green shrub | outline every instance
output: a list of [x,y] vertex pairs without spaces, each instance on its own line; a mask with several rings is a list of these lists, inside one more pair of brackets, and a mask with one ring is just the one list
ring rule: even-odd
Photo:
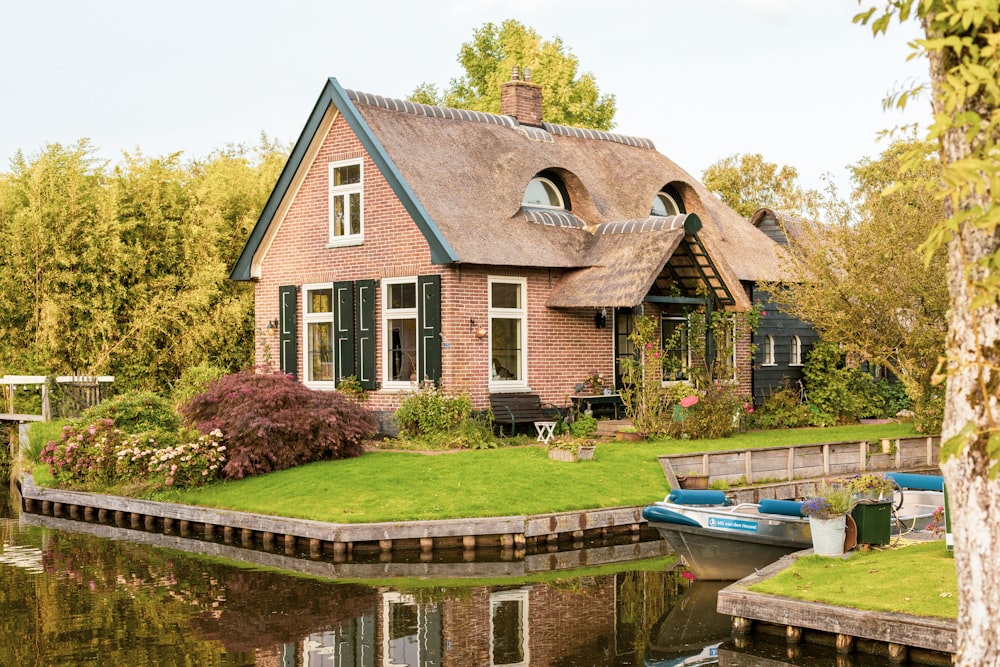
[[900,411],[913,409],[913,402],[907,394],[906,389],[902,382],[889,380],[882,378],[876,384],[875,390],[882,402],[882,411],[879,417],[884,418],[890,418],[896,416]]
[[365,402],[368,398],[368,392],[361,384],[357,377],[352,375],[342,378],[338,383],[336,389],[347,397],[357,402]]
[[194,396],[205,391],[208,384],[225,374],[225,370],[209,363],[205,363],[184,369],[179,379],[174,382],[171,389],[171,403],[177,409]]
[[130,434],[177,434],[182,425],[182,420],[168,400],[152,392],[146,391],[130,391],[105,400],[84,412],[77,423],[85,424],[102,419],[112,419],[116,428]]
[[394,416],[401,435],[413,437],[448,433],[469,420],[471,413],[471,399],[464,395],[456,395],[430,385],[422,387],[404,399]]
[[933,387],[926,392],[922,398],[914,404],[914,427],[917,432],[928,434],[941,434],[945,405],[945,392],[943,387]]
[[871,376],[857,369],[845,368],[843,355],[836,344],[825,341],[818,341],[812,347],[807,357],[803,371],[809,402],[812,408],[811,425],[832,425],[836,423],[852,423],[868,411],[866,404],[870,402],[874,384]]
[[730,383],[714,381],[705,390],[698,392],[698,402],[683,409],[683,419],[679,424],[684,434],[693,439],[718,438],[731,436],[738,424],[737,420],[746,399],[738,393],[738,387]]
[[568,426],[568,430],[571,436],[581,438],[586,438],[593,435],[597,430],[597,419],[591,415],[581,414],[572,422]]
[[753,412],[747,415],[749,428],[759,429],[797,428],[807,426],[810,422],[810,409],[808,405],[801,402],[800,392],[789,387],[781,387],[771,392]]

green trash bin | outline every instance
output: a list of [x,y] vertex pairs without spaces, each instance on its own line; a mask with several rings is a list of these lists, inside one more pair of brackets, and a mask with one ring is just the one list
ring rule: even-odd
[[858,544],[879,545],[886,545],[890,542],[891,516],[891,500],[880,501],[860,500],[852,511],[852,516],[857,526],[858,531],[857,540]]

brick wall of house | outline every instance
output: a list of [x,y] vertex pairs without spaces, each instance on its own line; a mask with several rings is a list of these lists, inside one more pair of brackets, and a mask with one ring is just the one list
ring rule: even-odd
[[[528,379],[530,390],[539,394],[544,402],[565,406],[574,386],[595,370],[610,377],[613,372],[612,329],[595,329],[592,310],[549,310],[544,305],[560,273],[546,270],[518,271],[503,268],[473,267],[454,268],[432,265],[426,241],[370,158],[364,156],[364,245],[328,248],[328,163],[364,155],[361,145],[342,119],[336,119],[267,251],[262,266],[262,277],[255,287],[256,359],[258,364],[278,365],[278,332],[268,331],[267,324],[278,317],[278,291],[280,286],[363,279],[440,274],[442,278],[442,334],[447,348],[442,350],[442,386],[471,394],[477,408],[487,407],[490,358],[488,338],[477,339],[470,320],[487,327],[487,280],[488,276],[527,277],[528,337]],[[368,405],[377,410],[391,410],[399,404],[400,392],[373,392]],[[300,342],[298,369],[303,372],[302,347]],[[382,369],[381,339],[376,367]],[[382,313],[379,293],[376,312]]]
[[[593,309],[557,310],[544,306],[562,274],[560,270],[472,266],[457,267],[432,265],[427,242],[343,118],[336,118],[299,186],[283,220],[266,249],[259,282],[255,286],[256,363],[278,367],[278,333],[266,327],[279,316],[279,286],[437,274],[442,276],[442,386],[471,395],[475,409],[488,407],[490,354],[488,338],[476,338],[475,328],[489,326],[487,281],[490,276],[524,277],[527,281],[528,386],[544,403],[565,406],[574,390],[590,373],[599,372],[610,380],[614,375],[614,333],[610,308],[607,328],[595,328]],[[364,244],[355,246],[328,248],[328,163],[363,157]],[[405,393],[394,391],[371,392],[368,407],[386,413],[397,408]],[[381,375],[384,342],[379,327],[377,366]],[[750,393],[750,368],[741,369],[740,379]],[[304,345],[300,334],[298,372],[302,378]],[[740,342],[742,359],[749,353],[749,338]],[[380,323],[381,295],[378,290],[376,312]],[[301,332],[302,310],[300,294],[297,319]]]

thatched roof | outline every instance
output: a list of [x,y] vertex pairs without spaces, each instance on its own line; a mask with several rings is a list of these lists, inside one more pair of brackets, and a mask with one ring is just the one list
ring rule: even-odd
[[[602,224],[646,220],[655,194],[668,185],[680,192],[687,211],[700,217],[703,228],[697,236],[731,294],[743,293],[737,281],[780,280],[775,243],[716,198],[695,179],[657,151],[647,139],[546,124],[541,128],[522,126],[512,117],[428,106],[345,90],[330,78],[233,273],[233,279],[249,279],[259,246],[323,117],[332,106],[348,121],[428,240],[435,263],[573,269],[553,296],[552,306],[580,303],[582,291],[599,282],[605,303],[591,305],[636,305],[681,243],[685,232],[665,230],[595,233]],[[546,170],[559,175],[569,195],[571,210],[562,216],[521,208],[523,192],[533,177]]]

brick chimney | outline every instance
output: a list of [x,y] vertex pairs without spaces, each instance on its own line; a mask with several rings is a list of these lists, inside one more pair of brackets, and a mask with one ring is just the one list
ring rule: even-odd
[[511,80],[501,85],[501,114],[514,117],[520,124],[538,127],[542,127],[542,91],[541,86],[530,82],[530,70],[525,67],[522,78],[519,66],[515,66],[512,70]]

